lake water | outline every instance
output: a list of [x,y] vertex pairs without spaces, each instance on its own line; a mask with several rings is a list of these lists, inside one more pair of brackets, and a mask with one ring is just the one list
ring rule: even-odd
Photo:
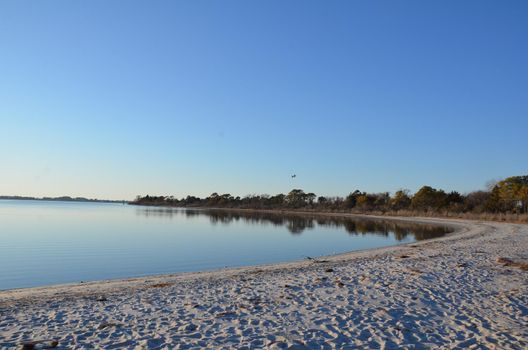
[[132,206],[119,204],[0,200],[0,290],[64,283],[213,269],[299,260],[306,258],[393,245],[442,236],[450,230],[446,227],[361,219],[349,220],[291,215],[237,213],[228,211],[177,209]]

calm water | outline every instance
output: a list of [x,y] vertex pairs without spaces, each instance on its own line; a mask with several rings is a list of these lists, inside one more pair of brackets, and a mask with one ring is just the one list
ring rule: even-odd
[[186,271],[193,271],[296,260],[305,258],[392,245],[441,236],[450,230],[442,227],[385,221],[353,220],[262,214],[248,214],[220,211],[164,209],[113,204],[0,200],[0,289],[7,289],[63,283],[128,277]]

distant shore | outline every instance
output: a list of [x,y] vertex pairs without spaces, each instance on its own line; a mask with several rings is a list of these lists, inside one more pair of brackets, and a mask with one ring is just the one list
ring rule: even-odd
[[2,195],[4,196],[0,196],[0,200],[12,200],[29,201],[27,200],[36,201],[48,201],[71,202],[85,202],[108,203],[119,203],[128,204],[128,201],[122,200],[115,200],[95,199],[91,199],[83,197],[71,197],[67,196],[55,197],[39,197],[17,196],[8,196]]
[[313,209],[264,209],[242,208],[220,207],[188,206],[184,207],[165,205],[161,204],[149,205],[134,203],[133,201],[119,200],[91,199],[80,197],[71,197],[67,196],[57,197],[37,197],[15,196],[0,196],[0,200],[18,200],[23,201],[27,200],[42,201],[67,202],[110,203],[115,203],[156,208],[177,209],[212,210],[221,210],[237,212],[255,212],[300,215],[310,215],[333,216],[348,217],[346,216],[359,217],[380,217],[396,219],[400,217],[406,218],[415,217],[441,218],[452,219],[478,220],[502,222],[517,223],[528,223],[528,214],[504,213],[482,213],[428,212],[407,210],[391,211],[371,211],[367,212],[359,211],[344,211]]
[[204,198],[188,195],[179,199],[173,196],[153,195],[137,196],[130,204],[135,205],[197,208],[201,207],[210,208],[216,208],[268,210],[301,210],[324,212],[334,212],[382,215],[449,217],[479,220],[489,220],[528,223],[528,175],[524,176],[513,176],[489,185],[488,190],[480,190],[462,194],[456,191],[450,192],[424,185],[417,192],[413,193],[405,189],[400,189],[393,193],[387,192],[372,193],[356,190],[345,196],[318,196],[312,192],[306,192],[299,188],[294,188],[286,194],[282,193],[273,195],[263,194],[252,194],[241,197],[226,193],[220,194],[216,192]]
[[135,348],[186,348],[190,347],[223,348],[340,348],[480,348],[515,349],[528,347],[528,332],[525,326],[528,320],[528,263],[526,253],[528,246],[528,225],[425,218],[398,218],[392,219],[453,226],[457,230],[446,237],[404,245],[351,253],[298,262],[196,273],[190,273],[15,290],[0,292],[0,332],[3,336],[0,347],[4,349],[20,347],[23,342],[34,340],[57,340],[60,348]]

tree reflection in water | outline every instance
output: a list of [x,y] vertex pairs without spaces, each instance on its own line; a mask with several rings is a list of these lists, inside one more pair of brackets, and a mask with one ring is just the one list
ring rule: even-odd
[[208,217],[212,225],[222,224],[226,225],[241,221],[246,224],[257,225],[271,225],[277,227],[286,227],[290,233],[296,235],[301,234],[306,230],[310,230],[316,227],[343,228],[351,235],[362,235],[373,234],[383,236],[389,236],[392,232],[398,241],[404,240],[407,236],[412,235],[417,241],[422,240],[441,237],[453,230],[446,226],[407,222],[387,219],[372,219],[360,217],[323,216],[319,215],[267,212],[236,211],[217,209],[192,209],[170,208],[150,208],[137,208],[136,215],[163,217],[171,218],[175,216],[184,216],[189,219],[200,217]]

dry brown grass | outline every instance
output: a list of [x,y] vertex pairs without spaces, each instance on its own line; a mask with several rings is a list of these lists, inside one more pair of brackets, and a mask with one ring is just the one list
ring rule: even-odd
[[418,216],[425,217],[451,218],[458,219],[492,221],[500,222],[519,223],[528,223],[528,214],[499,213],[464,213],[442,212],[427,212],[407,210],[403,211],[372,212],[362,212],[362,214],[380,215],[395,216],[414,217]]

